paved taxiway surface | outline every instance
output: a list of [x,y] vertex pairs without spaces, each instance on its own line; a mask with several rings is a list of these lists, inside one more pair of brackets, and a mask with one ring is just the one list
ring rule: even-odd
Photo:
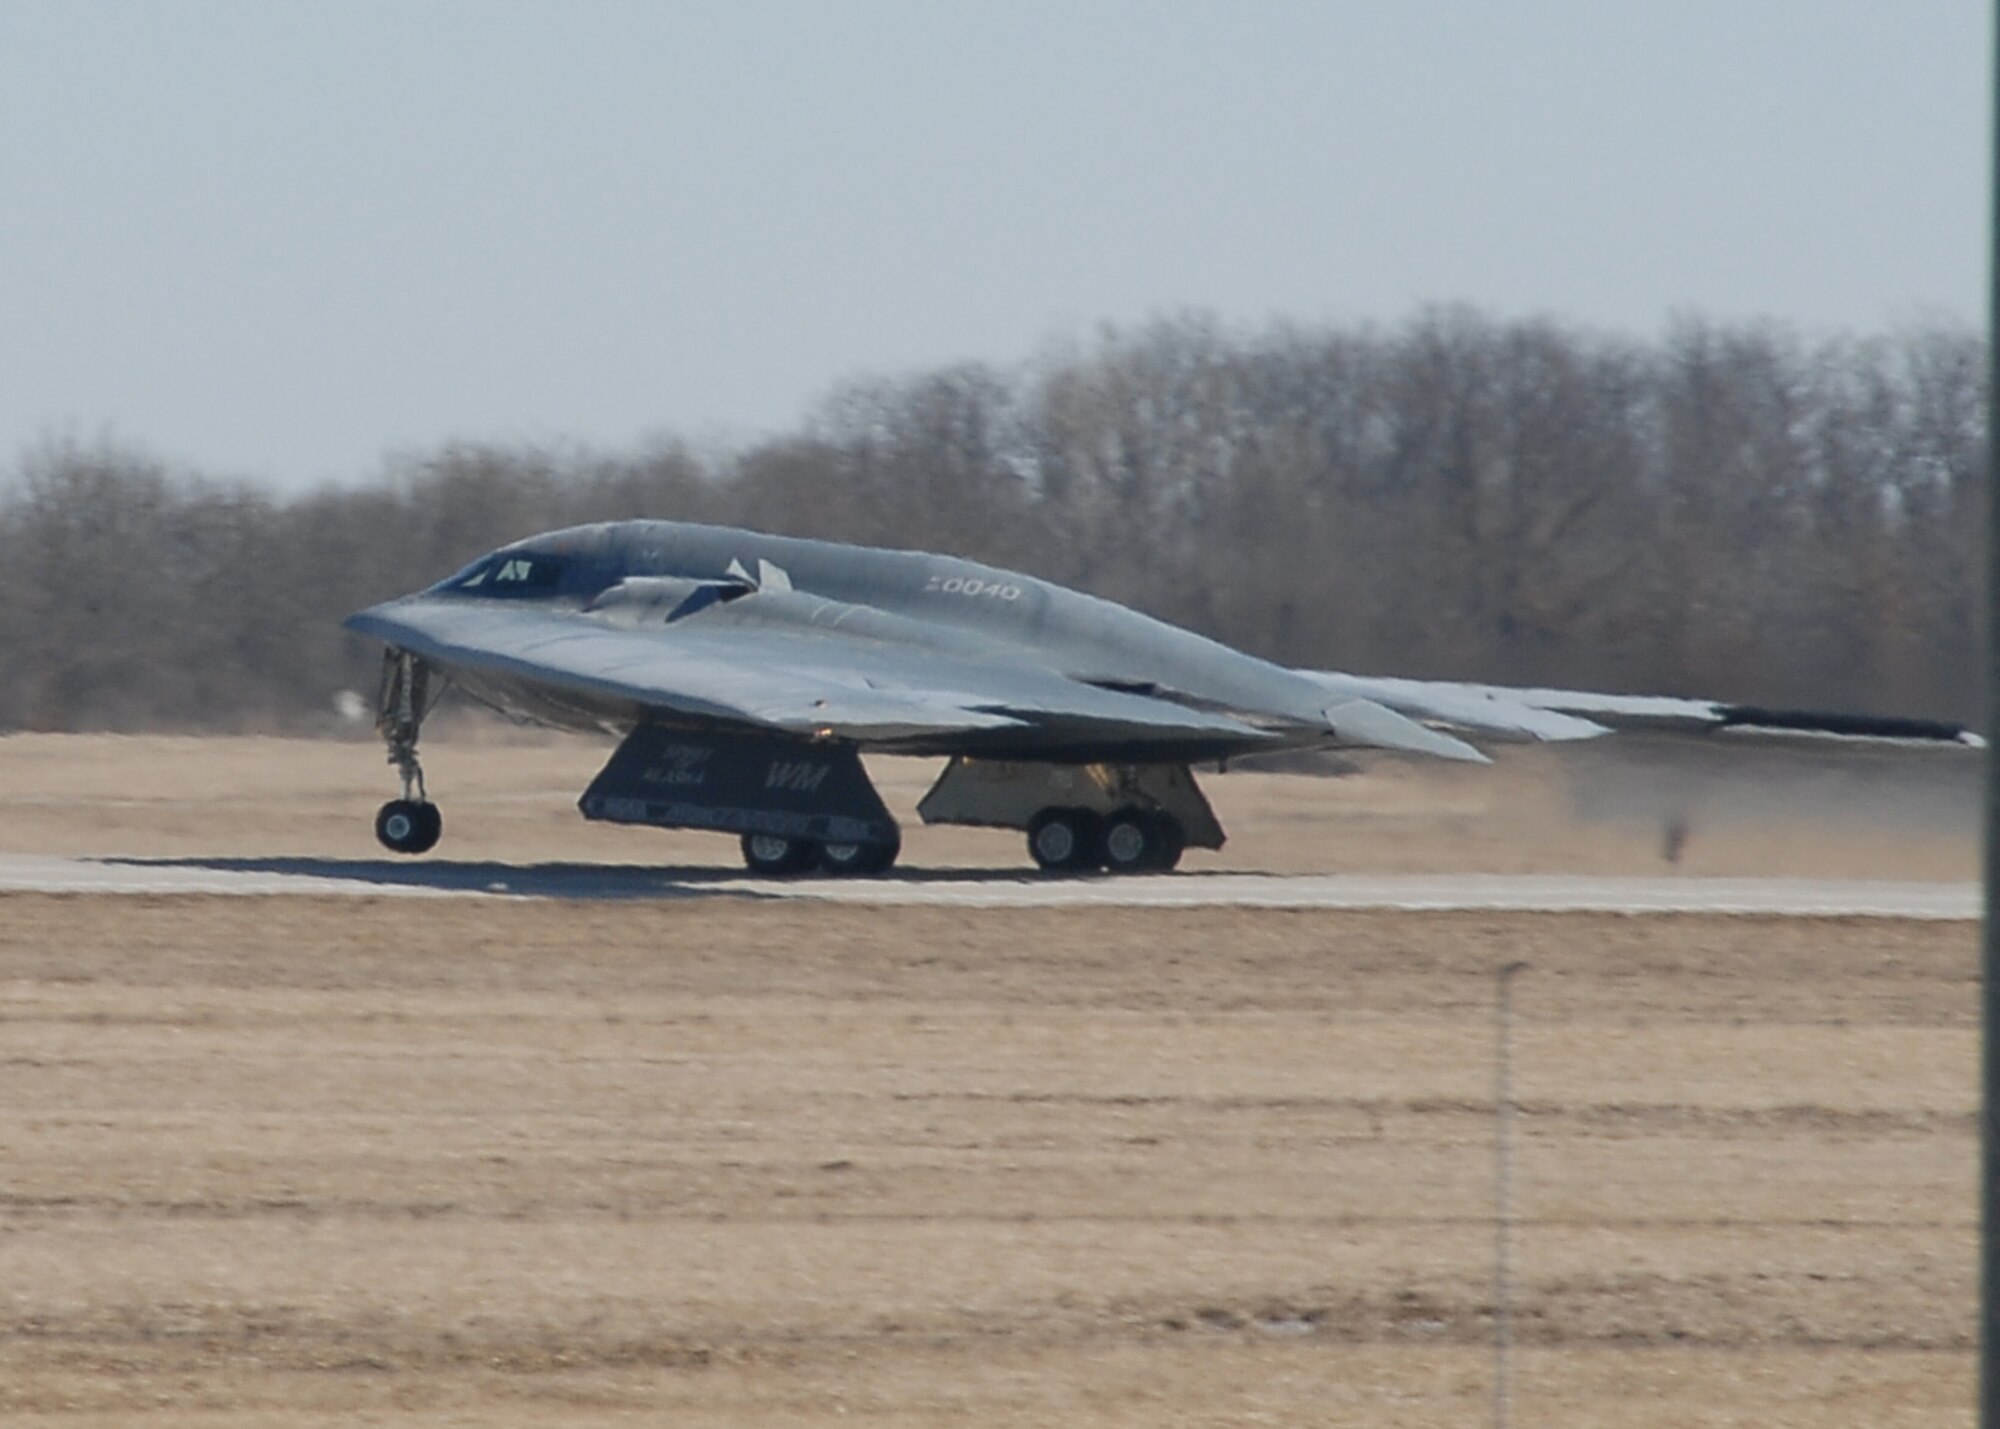
[[1980,890],[1973,884],[1788,879],[1454,875],[1271,875],[1224,872],[1187,872],[1155,877],[1051,879],[1013,870],[907,869],[881,880],[762,880],[724,870],[567,863],[517,865],[486,862],[311,858],[80,858],[0,854],[0,890],[89,894],[177,894],[518,897],[630,900],[726,896],[810,899],[888,906],[918,905],[984,907],[1144,906],[1661,913],[1692,912],[1777,916],[1866,916],[1955,921],[1980,917]]

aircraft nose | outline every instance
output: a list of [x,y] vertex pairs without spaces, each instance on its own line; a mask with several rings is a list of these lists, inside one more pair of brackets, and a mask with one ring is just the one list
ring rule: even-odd
[[365,608],[346,617],[342,623],[344,629],[363,634],[380,635],[386,625],[393,623],[396,613],[418,598],[413,596],[400,596]]

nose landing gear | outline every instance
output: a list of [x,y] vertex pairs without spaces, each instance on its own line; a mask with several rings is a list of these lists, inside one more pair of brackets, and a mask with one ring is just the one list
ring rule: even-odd
[[383,846],[394,852],[415,855],[435,847],[443,831],[440,809],[428,799],[416,746],[421,723],[442,691],[442,681],[433,681],[428,665],[406,651],[385,649],[378,703],[377,729],[388,745],[388,762],[397,767],[402,783],[402,797],[382,805],[375,819],[375,834]]
[[378,840],[391,851],[406,854],[421,854],[435,846],[442,833],[442,814],[435,804],[417,800],[399,799],[385,803],[377,813],[374,827]]

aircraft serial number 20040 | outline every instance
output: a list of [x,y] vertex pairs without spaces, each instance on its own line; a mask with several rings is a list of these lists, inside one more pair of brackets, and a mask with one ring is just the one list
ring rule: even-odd
[[1023,593],[1020,585],[1009,582],[989,581],[976,577],[933,575],[925,586],[926,590],[1011,601],[1019,600]]
[[376,834],[392,850],[420,854],[438,843],[443,819],[426,791],[416,744],[423,719],[447,684],[518,718],[569,729],[615,732],[623,741],[578,801],[586,818],[733,833],[753,871],[880,874],[897,860],[902,835],[859,760],[863,750],[944,757],[946,767],[917,809],[923,821],[1022,829],[1033,861],[1047,871],[1160,871],[1175,867],[1186,847],[1219,848],[1225,836],[1192,774],[1193,764],[1273,751],[1358,745],[1474,762],[1486,758],[1461,736],[1551,740],[1590,738],[1626,725],[1700,730],[1748,727],[1863,737],[1977,743],[1955,724],[1755,709],[1700,700],[1623,697],[1358,676],[1282,667],[1121,606],[1031,577],[937,554],[867,548],[686,523],[633,520],[541,534],[486,555],[432,587],[352,615],[347,627],[385,642],[377,720],[404,787],[377,815]]

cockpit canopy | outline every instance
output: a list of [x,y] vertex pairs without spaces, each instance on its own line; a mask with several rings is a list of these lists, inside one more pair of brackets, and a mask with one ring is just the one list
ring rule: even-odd
[[564,558],[518,550],[496,552],[483,557],[433,588],[436,593],[501,598],[521,598],[553,595],[561,586],[569,564]]

